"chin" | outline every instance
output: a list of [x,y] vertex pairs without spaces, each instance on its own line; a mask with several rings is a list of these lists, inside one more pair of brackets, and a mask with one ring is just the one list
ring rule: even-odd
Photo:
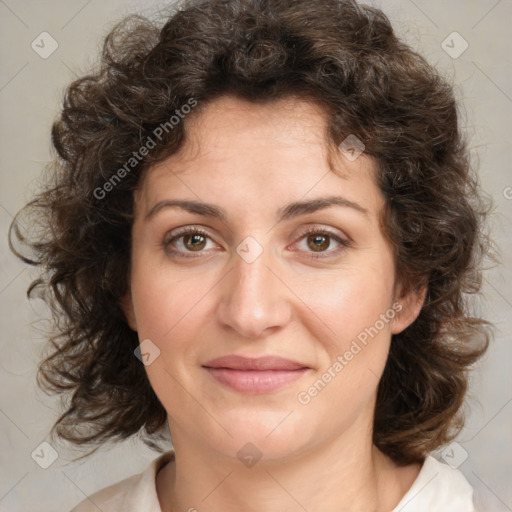
[[244,456],[260,459],[259,464],[270,463],[281,463],[296,456],[301,447],[311,441],[304,427],[306,422],[300,418],[296,411],[291,408],[286,410],[276,411],[265,411],[241,412],[237,414],[230,415],[222,421],[231,436],[224,431],[212,442],[213,437],[207,437],[213,449],[237,458],[243,462]]

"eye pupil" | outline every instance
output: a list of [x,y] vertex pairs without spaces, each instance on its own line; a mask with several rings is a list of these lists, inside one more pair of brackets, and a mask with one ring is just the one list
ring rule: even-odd
[[318,235],[313,235],[308,239],[313,240],[313,244],[308,244],[310,248],[314,250],[315,251],[327,249],[329,246],[329,237],[325,235],[317,234]]
[[[199,250],[203,248],[205,244],[205,237],[202,235],[198,234],[194,234],[192,235],[185,235],[184,238],[185,245],[193,250]],[[189,246],[189,241],[191,241],[192,240],[191,246],[190,244]]]

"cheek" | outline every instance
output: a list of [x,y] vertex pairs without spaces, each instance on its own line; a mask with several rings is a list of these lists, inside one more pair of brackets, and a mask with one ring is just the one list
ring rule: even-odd
[[149,271],[147,266],[134,267],[132,278],[132,290],[134,307],[137,324],[139,340],[149,339],[158,347],[159,357],[146,370],[157,395],[165,404],[171,396],[187,400],[178,381],[191,390],[194,383],[189,381],[195,377],[197,370],[197,363],[211,349],[213,332],[207,325],[212,325],[212,305],[211,300],[215,293],[215,287],[219,280],[209,272],[153,272]]
[[205,337],[200,330],[209,313],[204,310],[208,302],[202,299],[213,284],[201,278],[150,272],[147,267],[139,266],[132,274],[132,290],[139,340],[148,339],[157,346],[158,355],[151,364],[145,367],[151,386],[168,412],[178,416],[197,415],[196,405],[186,390],[193,389],[194,383],[191,379],[195,376],[197,361]]
[[309,329],[322,346],[322,355],[319,359],[318,373],[304,387],[298,399],[300,404],[310,404],[319,410],[345,411],[337,420],[332,416],[331,421],[352,421],[373,399],[388,356],[391,336],[392,321],[396,313],[393,307],[393,291],[394,277],[392,259],[381,258],[371,262],[361,257],[358,266],[348,267],[329,277],[315,280],[315,286],[308,285],[301,288],[301,297],[310,308],[303,313],[309,317]]
[[378,322],[378,328],[388,334],[391,328],[391,323],[389,319],[383,327],[379,319],[392,307],[393,291],[393,273],[385,271],[386,265],[375,267],[369,266],[362,269],[347,269],[338,273],[316,278],[309,283],[296,284],[297,295],[309,307],[304,309],[304,314],[309,316],[311,327],[314,322],[317,326],[317,338],[323,342],[331,356],[343,349],[361,333]]
[[132,298],[139,336],[139,338],[148,337],[153,337],[163,342],[172,332],[186,324],[187,320],[199,311],[201,300],[213,284],[208,276],[204,273],[200,274],[196,271],[193,275],[185,269],[170,271],[168,266],[161,256],[157,257],[153,254],[146,254],[143,250],[138,254],[134,254],[132,264],[131,284]]
[[342,428],[348,428],[365,409],[371,412],[379,381],[385,366],[389,351],[392,321],[396,311],[392,308],[392,295],[386,284],[354,273],[337,282],[335,292],[321,295],[318,291],[309,296],[315,316],[310,313],[310,332],[316,324],[315,338],[322,344],[322,355],[318,370],[309,382],[305,383],[297,396],[297,401],[308,415],[313,417],[309,411],[314,410],[329,424],[335,424]]

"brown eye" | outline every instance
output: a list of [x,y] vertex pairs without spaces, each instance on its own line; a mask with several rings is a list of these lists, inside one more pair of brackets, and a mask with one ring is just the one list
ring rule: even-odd
[[336,257],[344,250],[351,246],[350,241],[324,228],[314,227],[303,233],[297,245],[301,251],[304,251],[308,257],[317,259],[321,258]]
[[189,227],[172,234],[164,239],[163,244],[164,250],[170,255],[180,257],[194,257],[191,253],[196,253],[197,256],[201,256],[202,253],[208,254],[208,252],[203,249],[208,249],[208,243],[213,243],[208,233],[199,228]]
[[323,234],[317,234],[308,236],[308,246],[314,251],[323,251],[329,248],[330,242],[330,236]]
[[193,234],[191,235],[187,235],[183,236],[183,243],[186,248],[193,251],[197,251],[203,249],[206,244],[206,237],[200,234]]

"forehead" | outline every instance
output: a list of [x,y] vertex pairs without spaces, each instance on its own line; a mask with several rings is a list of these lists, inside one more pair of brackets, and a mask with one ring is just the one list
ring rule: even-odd
[[[201,135],[201,142],[206,145],[210,143],[214,144],[223,140],[223,134],[236,132],[239,137],[266,138],[271,135],[281,144],[298,140],[304,142],[320,143],[325,142],[327,119],[327,112],[317,103],[294,97],[288,97],[266,102],[252,102],[233,96],[226,95],[211,101],[198,110],[198,115],[192,115],[186,125],[190,135],[196,134]],[[192,137],[188,142],[194,142]]]
[[138,194],[138,204],[147,212],[151,205],[170,195],[197,200],[207,200],[212,197],[231,206],[259,205],[276,210],[285,202],[307,198],[343,193],[366,202],[369,210],[379,208],[382,198],[376,185],[374,160],[363,154],[354,161],[345,158],[327,137],[328,119],[326,112],[317,104],[294,98],[289,98],[262,104],[250,102],[232,97],[222,97],[204,106],[186,120],[186,140],[180,150],[148,171]]

